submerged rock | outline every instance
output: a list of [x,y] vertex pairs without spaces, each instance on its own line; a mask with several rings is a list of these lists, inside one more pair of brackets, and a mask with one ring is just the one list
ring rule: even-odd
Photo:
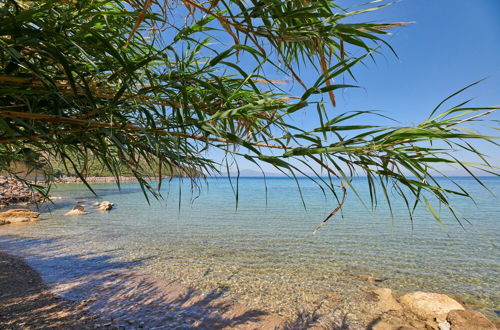
[[452,310],[447,314],[447,319],[451,326],[451,329],[456,330],[493,330],[497,327],[482,314],[476,311],[468,310]]
[[80,205],[76,205],[78,206],[73,207],[73,209],[65,214],[67,216],[75,216],[84,215],[88,213],[84,211],[84,207]]
[[413,292],[405,295],[400,298],[400,303],[407,309],[423,319],[429,320],[436,319],[439,321],[444,321],[448,313],[452,310],[464,310],[464,307],[457,301],[446,295],[437,293],[421,292]]
[[27,222],[34,221],[38,220],[40,213],[25,209],[12,209],[7,211],[3,212],[0,213],[0,224],[7,224],[12,223]]

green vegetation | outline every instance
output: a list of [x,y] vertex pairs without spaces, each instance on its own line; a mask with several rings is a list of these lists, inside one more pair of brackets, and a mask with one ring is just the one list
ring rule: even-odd
[[[126,164],[122,164],[118,165],[116,173],[111,171],[94,157],[84,157],[80,154],[68,154],[78,172],[75,171],[72,167],[68,167],[64,161],[59,159],[50,159],[50,156],[42,157],[43,153],[32,153],[32,156],[25,157],[15,157],[20,160],[11,163],[10,167],[2,169],[0,176],[5,176],[14,175],[20,178],[21,180],[38,178],[37,180],[43,179],[47,175],[57,177],[71,176],[96,177],[113,177],[118,173],[122,176],[134,176],[134,171]],[[144,160],[138,160],[136,170],[140,172],[142,176],[152,178],[158,177],[159,165],[157,161],[148,162]],[[174,167],[163,171],[163,175],[167,177],[198,177],[203,176],[203,173],[199,173],[190,168],[178,169]]]
[[[464,102],[443,111],[440,105],[430,113],[429,119],[413,127],[363,125],[363,117],[378,114],[366,111],[339,113],[328,108],[335,105],[335,90],[354,86],[333,83],[333,79],[352,74],[351,68],[376,54],[379,48],[389,46],[382,38],[405,23],[350,23],[361,13],[384,8],[385,4],[348,11],[337,6],[336,1],[281,0],[255,1],[226,0],[199,2],[195,0],[173,1],[130,0],[126,1],[32,1],[5,0],[0,7],[0,169],[8,170],[14,161],[22,161],[53,175],[50,163],[59,162],[70,172],[83,176],[82,160],[93,159],[115,176],[127,171],[137,177],[144,189],[158,194],[143,178],[145,167],[155,168],[160,178],[173,168],[213,174],[221,170],[219,164],[209,156],[216,148],[226,155],[222,163],[229,167],[231,157],[243,157],[256,164],[268,163],[292,176],[304,174],[296,165],[300,163],[318,175],[310,178],[337,197],[341,206],[352,176],[356,173],[368,176],[372,205],[381,197],[390,203],[388,190],[392,189],[404,198],[411,213],[417,203],[424,202],[432,213],[438,217],[427,198],[431,196],[451,208],[447,195],[452,194],[470,197],[461,187],[453,190],[443,188],[435,177],[439,164],[456,164],[469,171],[474,168],[494,171],[469,141],[476,139],[492,141],[489,137],[473,132],[464,125],[498,109],[497,107],[471,108]],[[303,88],[303,95],[290,95],[264,74],[264,68],[277,69]],[[289,119],[300,110],[318,116],[318,126],[308,131],[292,125]],[[485,161],[480,164],[464,164],[454,156],[454,150],[470,151]],[[300,80],[300,69],[316,70],[319,79],[311,83]]]

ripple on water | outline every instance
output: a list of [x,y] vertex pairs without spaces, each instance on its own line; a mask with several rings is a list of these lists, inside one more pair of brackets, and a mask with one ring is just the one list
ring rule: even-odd
[[[382,206],[375,214],[363,208],[353,196],[344,207],[343,217],[336,217],[316,235],[312,236],[312,229],[335,205],[334,201],[327,199],[306,180],[301,181],[305,201],[308,208],[304,210],[293,181],[284,179],[268,180],[268,207],[265,201],[262,179],[243,179],[240,183],[239,207],[236,211],[231,188],[225,180],[209,180],[209,192],[203,192],[193,204],[186,198],[178,210],[177,181],[173,181],[168,199],[148,206],[134,183],[126,183],[121,194],[110,185],[98,185],[97,192],[118,205],[111,213],[94,213],[86,216],[70,218],[62,216],[75,201],[81,199],[94,200],[81,185],[59,186],[53,194],[63,196],[55,205],[51,213],[43,216],[48,220],[22,227],[2,226],[0,233],[33,237],[24,244],[35,249],[39,255],[62,257],[74,253],[89,256],[86,266],[100,262],[96,256],[112,255],[120,261],[142,260],[133,266],[163,278],[208,291],[219,287],[229,296],[250,307],[257,308],[287,316],[294,315],[299,311],[354,301],[366,288],[376,284],[390,287],[400,292],[415,290],[437,291],[457,295],[467,303],[492,315],[498,308],[500,286],[497,278],[500,264],[499,251],[495,243],[500,237],[498,222],[500,203],[479,188],[472,180],[460,179],[462,184],[483,200],[475,207],[472,203],[461,201],[458,206],[474,225],[465,224],[465,232],[452,218],[446,218],[446,229],[440,228],[424,210],[418,209],[412,226],[407,217],[401,200],[394,198],[395,221],[392,226],[387,208]],[[489,186],[498,197],[500,191],[500,179],[487,179]],[[361,195],[368,195],[361,179],[355,181]],[[72,262],[61,258],[58,262]]]

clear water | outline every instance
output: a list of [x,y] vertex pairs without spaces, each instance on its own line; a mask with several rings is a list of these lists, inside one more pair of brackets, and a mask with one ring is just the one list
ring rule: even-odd
[[[389,210],[382,202],[374,213],[362,205],[353,193],[349,192],[342,216],[338,214],[314,236],[313,229],[337,205],[333,198],[324,196],[319,188],[306,179],[299,179],[307,210],[303,206],[295,181],[285,178],[267,179],[267,203],[263,178],[242,178],[239,182],[238,209],[234,194],[227,179],[212,178],[197,197],[191,193],[189,181],[174,180],[163,188],[164,200],[147,204],[138,185],[134,183],[123,184],[120,192],[114,184],[96,184],[95,188],[101,199],[116,202],[117,208],[108,213],[94,212],[85,216],[67,217],[63,215],[81,198],[93,203],[96,199],[81,185],[60,185],[52,194],[60,197],[51,212],[44,215],[45,220],[25,226],[0,226],[0,249],[13,244],[46,256],[45,260],[31,260],[34,266],[45,272],[48,281],[56,281],[79,269],[100,267],[111,259],[118,263],[134,261],[133,267],[170,281],[179,281],[189,286],[206,290],[222,287],[228,295],[247,305],[286,315],[312,307],[329,296],[339,296],[345,301],[373,285],[389,287],[400,293],[417,290],[439,292],[455,295],[471,306],[493,316],[499,311],[500,282],[498,278],[500,266],[500,253],[498,248],[500,212],[499,199],[486,191],[471,179],[457,177],[456,181],[477,196],[476,204],[460,198],[452,200],[470,223],[463,223],[464,229],[451,216],[444,216],[445,228],[441,227],[422,207],[411,223],[401,198],[392,195],[394,218],[392,222]],[[369,201],[365,178],[353,181],[363,199]],[[485,182],[496,196],[500,195],[500,179],[484,178]],[[78,258],[60,258],[48,264],[46,260],[57,255],[72,255]],[[370,277],[385,280],[379,283],[369,282]],[[67,270],[58,272],[57,267]]]

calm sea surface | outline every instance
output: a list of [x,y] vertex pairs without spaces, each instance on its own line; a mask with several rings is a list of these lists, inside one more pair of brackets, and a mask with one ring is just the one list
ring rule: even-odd
[[337,204],[331,196],[324,196],[320,189],[307,179],[299,179],[306,210],[303,205],[295,181],[285,178],[243,178],[239,180],[237,210],[235,195],[227,178],[210,178],[199,193],[192,194],[189,181],[176,179],[162,187],[164,201],[150,200],[149,206],[136,182],[123,184],[120,192],[114,184],[95,184],[100,199],[116,203],[117,208],[107,213],[94,212],[80,217],[63,216],[78,200],[84,199],[91,203],[97,200],[83,185],[60,185],[51,194],[60,197],[43,221],[24,226],[0,226],[0,248],[8,249],[14,244],[46,258],[67,255],[79,256],[76,266],[74,258],[61,258],[50,264],[51,269],[44,269],[46,263],[33,261],[48,281],[56,281],[65,276],[56,270],[72,264],[74,268],[95,267],[106,260],[94,256],[105,256],[123,261],[138,261],[133,265],[142,271],[202,289],[224,288],[228,294],[251,306],[258,306],[283,314],[298,309],[297,305],[330,291],[346,297],[374,284],[394,289],[398,293],[417,290],[442,292],[458,296],[471,306],[493,316],[499,311],[500,283],[500,252],[498,246],[500,235],[500,198],[500,179],[483,178],[494,195],[486,191],[472,179],[456,178],[457,182],[477,197],[476,204],[467,199],[453,198],[454,205],[471,223],[463,222],[463,228],[441,208],[445,225],[443,229],[423,207],[418,208],[412,223],[409,218],[402,199],[395,194],[389,196],[393,203],[394,219],[382,199],[374,213],[369,206],[369,196],[365,178],[354,179],[354,185],[368,206],[364,206],[350,190],[342,214],[337,214],[314,236],[312,231]]

